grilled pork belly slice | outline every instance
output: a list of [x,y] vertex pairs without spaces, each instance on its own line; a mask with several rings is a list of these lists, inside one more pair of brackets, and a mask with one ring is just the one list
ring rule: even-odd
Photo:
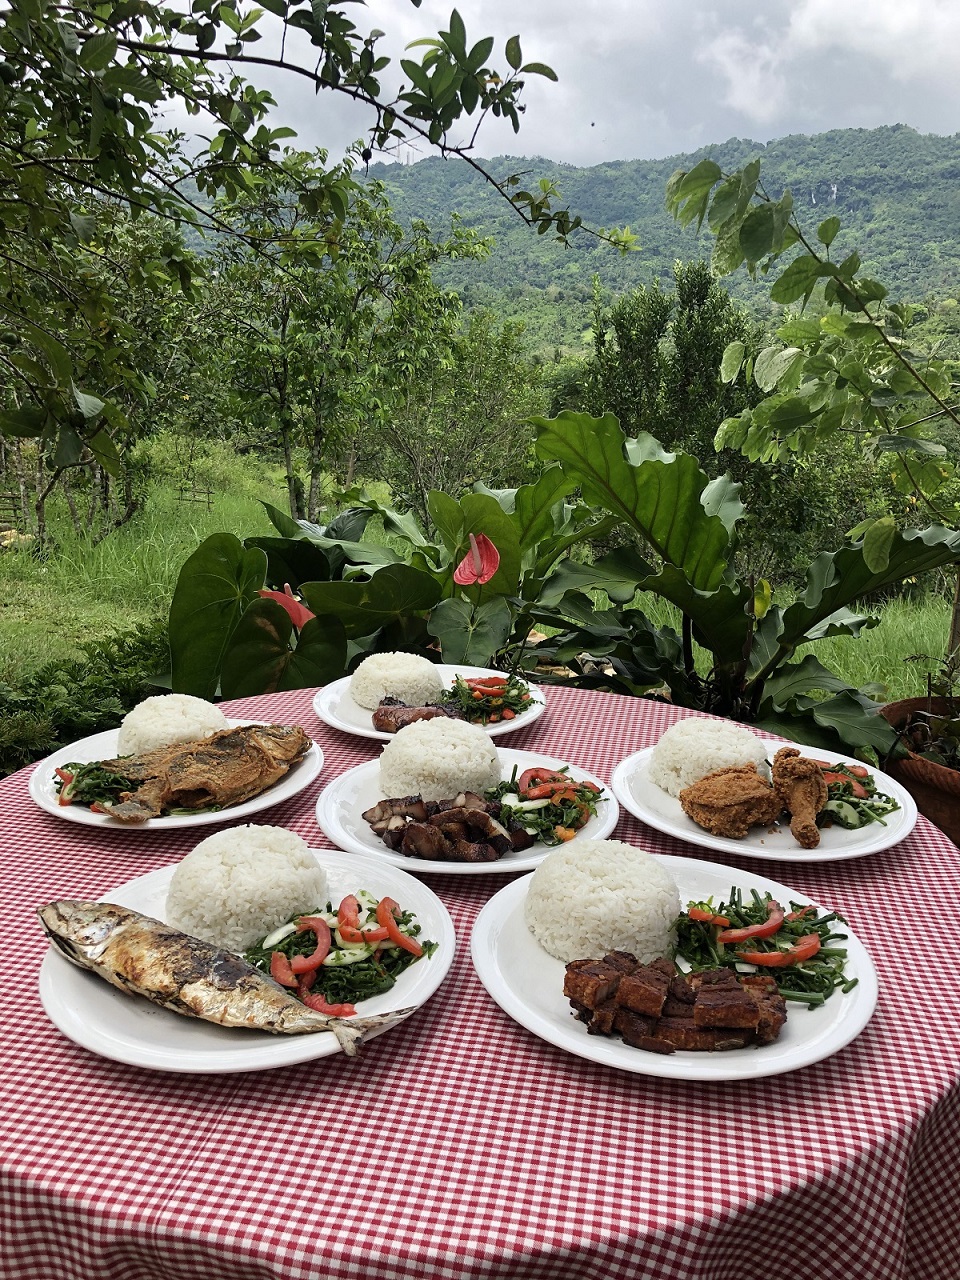
[[576,1017],[586,1024],[589,1035],[620,1035],[627,1044],[652,1052],[667,1053],[678,1051],[721,1051],[774,1042],[786,1020],[786,1006],[773,979],[767,975],[741,975],[727,967],[693,974],[679,973],[672,961],[662,958],[648,965],[640,965],[630,953],[612,952],[601,958],[571,961],[565,968],[564,989]]

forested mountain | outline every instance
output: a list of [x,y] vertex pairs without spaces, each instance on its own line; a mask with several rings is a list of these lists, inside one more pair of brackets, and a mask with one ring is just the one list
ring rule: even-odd
[[[396,212],[404,219],[418,217],[440,232],[453,213],[497,242],[488,261],[445,263],[436,276],[459,290],[468,305],[489,305],[502,315],[523,316],[539,346],[577,346],[579,333],[589,324],[589,302],[593,275],[610,291],[618,294],[656,279],[669,280],[674,261],[709,256],[712,238],[679,228],[664,208],[665,186],[675,169],[688,169],[708,155],[728,171],[760,156],[763,186],[775,197],[789,186],[802,224],[814,233],[820,220],[837,213],[844,227],[832,250],[838,259],[856,245],[868,272],[883,281],[898,298],[908,301],[957,298],[960,288],[960,136],[923,135],[904,125],[875,129],[835,130],[814,136],[793,135],[766,145],[736,138],[696,152],[653,161],[618,161],[583,169],[542,159],[497,158],[483,163],[498,177],[524,172],[524,186],[546,177],[558,185],[563,201],[591,227],[629,226],[639,240],[639,249],[622,257],[596,238],[580,233],[570,249],[529,231],[504,201],[465,161],[430,158],[412,164],[370,165],[369,176],[384,183]],[[733,294],[763,314],[767,291],[740,273],[728,284]]]

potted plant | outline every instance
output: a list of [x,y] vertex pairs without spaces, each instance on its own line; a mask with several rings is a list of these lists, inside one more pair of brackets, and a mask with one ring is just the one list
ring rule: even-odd
[[883,707],[882,715],[898,733],[898,747],[887,758],[884,768],[907,788],[916,801],[919,811],[956,843],[960,845],[960,646],[939,664],[937,675],[927,675],[927,695],[898,701]]

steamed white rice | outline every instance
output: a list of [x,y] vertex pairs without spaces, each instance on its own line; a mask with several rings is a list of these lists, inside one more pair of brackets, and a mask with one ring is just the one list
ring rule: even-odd
[[717,769],[754,763],[762,774],[768,746],[748,728],[726,721],[689,717],[670,727],[661,737],[651,753],[648,770],[650,780],[675,798],[680,791]]
[[166,922],[186,933],[233,952],[242,952],[291,918],[324,907],[328,899],[327,876],[300,835],[280,827],[247,825],[221,831],[201,841],[175,868],[168,891],[165,910]]
[[482,728],[464,721],[440,717],[429,720],[416,721],[400,729],[385,746],[380,757],[380,793],[385,799],[420,794],[424,800],[452,799],[461,791],[482,792],[498,785],[502,777],[502,768],[494,742]]
[[443,681],[435,665],[425,658],[405,652],[374,653],[362,661],[351,676],[349,688],[350,695],[359,706],[374,710],[385,696],[397,698],[412,706],[421,706],[438,699],[443,691]]
[[198,741],[228,727],[226,718],[217,706],[203,699],[185,694],[167,694],[148,697],[132,709],[124,718],[119,728],[117,755],[137,754],[181,742]]
[[679,893],[675,881],[659,860],[634,846],[612,840],[576,840],[551,852],[538,866],[531,877],[525,904],[525,922],[544,950],[566,963],[578,959],[599,958],[611,950],[629,951],[643,964],[670,954],[674,941],[673,926],[680,912]]

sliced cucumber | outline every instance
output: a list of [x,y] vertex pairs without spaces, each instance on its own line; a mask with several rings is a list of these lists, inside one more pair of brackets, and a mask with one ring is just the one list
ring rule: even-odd
[[864,825],[863,817],[854,806],[844,800],[828,800],[821,811],[822,814],[829,815],[833,821],[847,829],[856,829]]

